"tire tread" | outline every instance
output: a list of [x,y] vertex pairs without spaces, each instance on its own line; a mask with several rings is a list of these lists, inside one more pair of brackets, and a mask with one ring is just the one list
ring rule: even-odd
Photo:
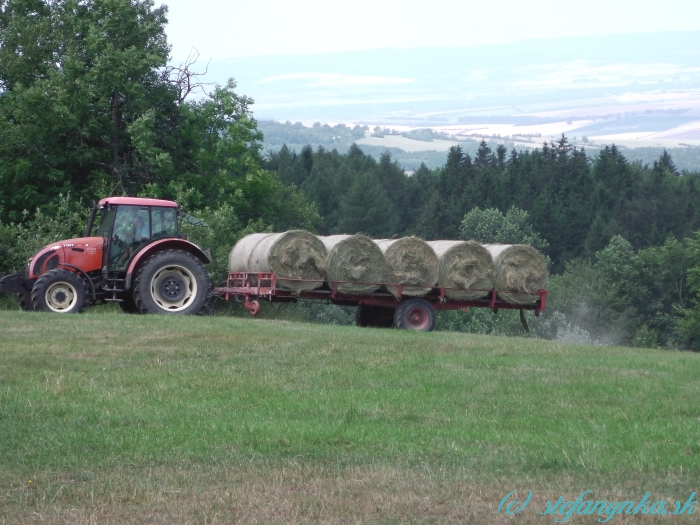
[[421,331],[429,332],[434,329],[436,322],[436,314],[435,310],[428,301],[418,298],[413,298],[402,302],[401,302],[397,308],[394,317],[394,325],[396,329],[412,329],[408,325],[406,321],[409,312],[413,309],[418,307],[428,312],[429,319],[427,327]]
[[[185,257],[189,262],[193,263],[194,267],[201,271],[204,277],[206,291],[202,304],[198,307],[196,311],[188,312],[190,311],[183,312],[188,315],[194,315],[199,314],[202,310],[206,310],[211,296],[211,279],[206,269],[198,258],[190,253],[176,249],[168,249],[156,253],[150,256],[139,269],[137,273],[133,288],[133,300],[137,312],[143,314],[153,313],[149,309],[144,300],[144,294],[148,292],[150,285],[145,278],[152,268],[162,266],[164,260],[174,257]],[[171,314],[181,314],[182,312],[174,312]],[[169,314],[164,311],[159,313]]]
[[51,311],[45,309],[42,303],[42,296],[46,293],[46,289],[50,284],[62,280],[72,283],[82,294],[82,299],[81,303],[76,311],[64,312],[65,313],[81,313],[85,312],[89,304],[89,294],[87,284],[84,279],[74,272],[60,268],[56,268],[48,271],[38,278],[32,289],[31,296],[31,305],[33,310],[38,311]]

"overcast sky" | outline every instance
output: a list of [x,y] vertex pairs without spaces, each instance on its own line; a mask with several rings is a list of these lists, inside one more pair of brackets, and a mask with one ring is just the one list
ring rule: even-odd
[[504,43],[531,38],[536,38],[640,32],[700,30],[700,0],[587,0],[578,2],[562,0],[461,0],[354,0],[350,2],[327,0],[249,0],[245,1],[217,0],[155,0],[156,6],[163,2],[169,6],[169,24],[167,31],[175,59],[184,58],[193,47],[200,52],[202,59],[278,54],[299,54],[392,47],[404,48],[436,45],[445,46]]

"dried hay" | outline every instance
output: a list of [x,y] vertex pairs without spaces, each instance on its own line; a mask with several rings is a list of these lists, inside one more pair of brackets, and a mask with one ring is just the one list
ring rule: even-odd
[[488,250],[474,241],[458,241],[442,240],[427,242],[432,247],[439,259],[438,285],[446,288],[445,295],[449,298],[457,300],[473,300],[486,296],[493,287],[494,271],[492,258]]
[[484,245],[490,253],[494,262],[494,284],[499,295],[503,300],[515,304],[530,304],[535,303],[538,297],[534,295],[538,290],[546,288],[548,281],[548,271],[546,262],[542,255],[533,247],[525,245]]
[[[269,234],[261,233],[248,235],[239,241],[230,252],[229,259],[229,272],[274,272],[277,276],[277,282],[279,286],[296,291],[308,290],[320,287],[326,279],[326,267],[327,251],[323,243],[315,236],[308,232],[301,230],[294,230],[286,232]],[[290,281],[286,279],[302,279],[313,282]]]
[[385,282],[387,274],[387,270],[384,255],[377,245],[368,237],[361,235],[334,235],[336,236],[319,237],[328,251],[328,255],[326,267],[329,281],[347,281],[338,283],[337,290],[343,293],[355,294],[370,293],[376,291],[382,285],[360,283]]
[[[401,239],[390,239],[376,240],[375,242],[384,254],[388,269],[387,279],[389,283],[402,285],[402,294],[410,296],[423,296],[435,286],[438,277],[439,263],[438,257],[430,246],[424,241],[416,237],[406,237]],[[398,286],[387,286],[387,289],[398,299]]]

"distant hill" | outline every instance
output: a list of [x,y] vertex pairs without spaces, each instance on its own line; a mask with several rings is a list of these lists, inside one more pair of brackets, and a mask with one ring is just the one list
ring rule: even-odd
[[665,104],[664,108],[686,109],[685,114],[673,115],[641,112],[641,125],[646,128],[672,125],[657,119],[673,117],[675,124],[700,118],[700,98],[692,91],[700,88],[700,32],[695,31],[529,40],[506,44],[458,48],[428,47],[323,53],[314,55],[245,57],[214,61],[209,66],[208,80],[222,83],[230,76],[237,80],[240,92],[255,98],[254,112],[258,119],[304,121],[402,124],[414,126],[435,126],[497,117],[506,122],[562,118],[568,115],[579,118],[640,112],[640,104]]
[[[289,149],[298,152],[308,144],[314,151],[319,147],[329,150],[335,149],[340,153],[346,153],[353,143],[357,143],[364,152],[378,160],[383,153],[388,152],[406,171],[414,171],[423,164],[432,169],[444,166],[447,156],[447,151],[436,147],[437,141],[415,140],[416,146],[423,149],[408,151],[395,147],[386,147],[365,144],[360,141],[366,133],[360,126],[350,127],[342,124],[338,125],[319,124],[315,126],[304,126],[300,123],[284,123],[262,120],[257,123],[264,136],[263,149],[267,151],[278,151],[285,143]],[[631,161],[638,161],[652,166],[666,148],[671,155],[675,165],[680,170],[700,172],[700,147],[681,147],[677,148],[647,147],[632,148],[621,146],[620,151]],[[479,141],[475,140],[458,142],[463,151],[473,157],[478,149]],[[506,141],[486,140],[493,151],[499,143],[505,143],[511,150],[514,146],[513,142]],[[596,156],[598,149],[579,143],[578,147],[586,147],[589,156]],[[543,140],[533,140],[532,147],[542,147]]]

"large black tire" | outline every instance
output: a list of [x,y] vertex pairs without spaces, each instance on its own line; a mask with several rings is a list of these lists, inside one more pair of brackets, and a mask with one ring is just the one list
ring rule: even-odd
[[86,282],[76,273],[60,268],[56,268],[47,272],[37,279],[31,293],[31,301],[33,309],[37,311],[70,314],[85,312],[88,305],[88,291]]
[[355,326],[362,327],[391,328],[393,326],[394,308],[363,305],[357,307],[355,314]]
[[120,308],[123,313],[132,314],[140,313],[133,298],[131,294],[127,293],[124,297],[122,301],[118,303]]
[[400,303],[395,312],[394,317],[394,326],[398,329],[407,329],[425,332],[433,331],[436,323],[436,312],[430,303],[423,299],[413,298]]
[[133,296],[136,307],[141,314],[163,314],[192,315],[200,313],[201,309],[206,309],[211,291],[211,282],[208,272],[199,259],[190,253],[174,249],[169,249],[155,254],[149,257],[140,268],[134,281]]
[[32,311],[33,309],[31,299],[31,292],[25,292],[17,294],[17,300],[20,310],[25,311]]

